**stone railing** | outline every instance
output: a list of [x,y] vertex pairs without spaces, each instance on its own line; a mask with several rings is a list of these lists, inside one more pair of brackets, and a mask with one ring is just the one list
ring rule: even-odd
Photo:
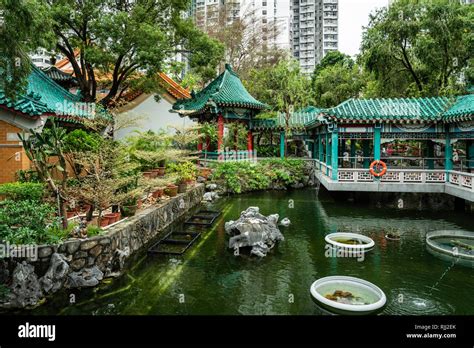
[[[394,169],[392,170],[388,170],[385,175],[380,178],[379,181],[383,182],[404,183],[446,183],[446,172],[443,170],[430,170],[408,169]],[[338,181],[345,182],[372,182],[378,180],[372,175],[371,175],[368,169],[346,169],[342,168],[338,170]]]
[[454,171],[450,171],[449,174],[449,183],[458,186],[462,188],[470,189],[474,191],[474,174],[462,172]]

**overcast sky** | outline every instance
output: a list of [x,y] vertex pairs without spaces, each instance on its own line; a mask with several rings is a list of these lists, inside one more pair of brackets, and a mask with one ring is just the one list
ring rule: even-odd
[[376,9],[388,5],[388,0],[339,0],[339,51],[353,56],[359,53],[360,44],[362,37],[362,27],[367,26],[369,19],[369,14]]

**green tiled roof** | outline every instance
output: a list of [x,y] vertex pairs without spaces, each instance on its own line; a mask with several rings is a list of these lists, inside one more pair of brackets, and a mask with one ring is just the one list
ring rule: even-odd
[[451,107],[444,113],[443,117],[445,121],[454,121],[465,120],[474,116],[474,95],[467,95],[458,97],[456,103]]
[[222,107],[236,107],[248,109],[261,110],[267,108],[265,104],[260,102],[251,96],[243,85],[237,74],[231,69],[230,65],[226,65],[225,71],[198,93],[192,93],[191,99],[180,99],[173,105],[173,109],[179,113],[189,115],[202,113],[206,111],[211,107],[215,106]]
[[[325,118],[319,114],[324,110],[311,106],[306,108],[305,108],[300,111],[292,113],[288,121],[288,127],[292,129],[299,129],[304,128],[308,126],[323,123],[327,123]],[[254,119],[252,122],[252,129],[270,129],[283,130],[287,128],[286,118],[284,113],[279,113],[277,117],[269,119]]]
[[420,122],[440,120],[445,110],[452,105],[452,101],[444,97],[438,97],[434,98],[386,99],[350,99],[333,108],[327,109],[324,113],[330,118],[341,120],[365,122],[368,121],[372,122],[377,121],[382,122],[393,121],[397,122],[410,121]]
[[77,81],[75,77],[71,75],[64,72],[53,65],[53,66],[48,67],[41,70],[45,73],[45,74],[53,80],[57,82],[67,82],[72,81],[70,82],[75,82]]
[[80,103],[80,97],[71,93],[56,83],[38,68],[32,65],[31,72],[28,78],[28,84],[26,93],[17,97],[14,101],[6,97],[4,91],[0,90],[0,105],[20,113],[30,116],[53,115],[65,120],[72,119],[70,120],[94,116],[88,109],[83,107],[84,104]]

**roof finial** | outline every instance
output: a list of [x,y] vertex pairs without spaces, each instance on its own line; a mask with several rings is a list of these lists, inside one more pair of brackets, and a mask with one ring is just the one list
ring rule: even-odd
[[231,72],[233,71],[231,65],[228,63],[225,64],[225,69]]

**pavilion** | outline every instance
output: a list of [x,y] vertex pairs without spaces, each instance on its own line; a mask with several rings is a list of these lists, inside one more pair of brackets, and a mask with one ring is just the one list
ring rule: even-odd
[[[224,151],[223,145],[224,129],[226,123],[235,122],[240,122],[245,124],[248,130],[247,143],[247,151],[253,151],[253,146],[252,123],[256,115],[262,110],[266,109],[267,105],[258,101],[249,94],[238,76],[232,69],[230,65],[226,64],[224,72],[198,93],[192,93],[190,99],[179,99],[173,106],[173,110],[182,116],[188,116],[192,119],[200,123],[207,122],[217,122],[218,128],[218,139],[217,150],[219,154]],[[203,148],[202,143],[198,143],[198,150],[202,151]]]

